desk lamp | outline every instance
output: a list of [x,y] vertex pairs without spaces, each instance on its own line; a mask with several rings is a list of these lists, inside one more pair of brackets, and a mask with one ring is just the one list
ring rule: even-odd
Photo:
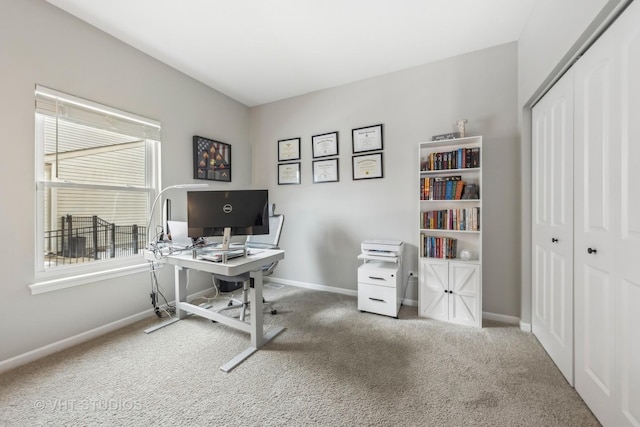
[[162,194],[171,189],[185,189],[204,188],[209,187],[209,184],[176,184],[178,185],[173,185],[165,188],[160,191],[156,197],[152,205],[148,223],[147,228],[147,247],[150,247],[151,243],[151,232],[150,228],[156,205],[160,198]]

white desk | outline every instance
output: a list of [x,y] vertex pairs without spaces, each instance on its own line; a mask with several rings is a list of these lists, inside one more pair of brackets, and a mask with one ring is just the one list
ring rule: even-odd
[[[184,254],[167,256],[159,260],[150,252],[145,252],[145,259],[152,261],[168,263],[175,266],[175,278],[176,317],[152,329],[156,330],[185,318],[190,314],[195,314],[240,330],[249,333],[251,337],[251,344],[249,348],[221,367],[221,371],[228,372],[244,361],[266,343],[283,331],[284,327],[279,327],[264,335],[263,330],[263,289],[262,266],[284,259],[284,250],[269,250],[265,249],[256,254],[232,259],[225,263],[193,259],[192,252],[186,250]],[[192,269],[211,273],[223,280],[241,282],[250,281],[249,296],[252,307],[250,311],[250,323],[245,322],[208,309],[208,308],[186,302],[186,274],[185,269]]]

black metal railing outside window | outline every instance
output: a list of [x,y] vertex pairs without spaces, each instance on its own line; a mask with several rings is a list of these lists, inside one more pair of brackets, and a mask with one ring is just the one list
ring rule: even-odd
[[61,265],[76,264],[112,258],[121,258],[138,254],[146,245],[146,227],[135,225],[118,225],[106,221],[96,216],[78,216],[66,215],[60,218],[59,229],[45,232],[45,263],[50,267]]

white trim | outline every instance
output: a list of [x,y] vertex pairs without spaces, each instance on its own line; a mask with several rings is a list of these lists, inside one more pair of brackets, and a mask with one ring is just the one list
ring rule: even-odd
[[0,362],[0,373],[7,371],[14,368],[50,355],[52,354],[77,345],[126,326],[153,315],[153,308],[137,314],[116,321],[47,345],[20,355],[5,360]]
[[488,312],[483,312],[483,319],[491,320],[509,324],[517,325],[520,323],[520,319],[518,317],[499,314]]
[[[357,290],[348,290],[331,286],[322,285],[276,278],[270,276],[263,279],[265,283],[279,283],[290,286],[323,291],[353,296],[357,296]],[[523,324],[518,317],[499,314],[488,312],[483,312],[483,319],[491,320],[514,325],[520,325],[521,329],[527,331],[523,328]],[[416,300],[403,299],[402,304],[406,306],[413,306],[417,307],[418,303]]]
[[[9,370],[72,347],[117,330],[144,319],[154,316],[154,309],[149,309],[141,312],[107,324],[73,336],[55,342],[39,348],[5,360],[0,361],[0,374]],[[190,295],[187,300],[192,300],[211,292],[211,287]],[[169,303],[175,303],[175,299]],[[165,320],[158,319],[160,322]],[[142,329],[139,333],[143,333]]]
[[161,129],[161,123],[158,121],[144,117],[125,111],[100,104],[42,86],[36,85],[35,94],[45,97],[91,110],[101,114],[108,114],[129,121],[158,129]]
[[145,263],[104,270],[71,276],[36,282],[28,286],[31,290],[31,294],[35,295],[47,292],[59,290],[104,280],[120,277],[127,275],[149,271],[149,266],[146,261]]
[[283,279],[270,277],[264,277],[262,281],[269,283],[279,283],[291,286],[315,290],[324,291],[346,295],[353,296],[357,296],[357,290],[349,290],[335,287],[304,282],[294,281]]
[[532,327],[530,323],[526,323],[521,321],[520,324],[520,329],[526,332],[532,333]]

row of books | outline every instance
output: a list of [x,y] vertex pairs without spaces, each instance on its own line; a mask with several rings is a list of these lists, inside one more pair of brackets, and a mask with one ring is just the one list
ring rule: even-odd
[[479,231],[480,227],[480,207],[473,207],[471,208],[466,208],[439,210],[421,212],[420,227],[422,229],[454,230],[459,231]]
[[476,168],[480,166],[480,147],[475,147],[471,148],[459,148],[456,150],[445,152],[438,152],[430,153],[428,156],[421,159],[421,171],[432,171],[452,169]]
[[432,236],[428,236],[424,234],[421,234],[421,244],[420,251],[421,257],[426,257],[448,259],[452,259],[457,257],[457,239],[453,238]]
[[427,178],[427,177],[420,178],[420,200],[461,200],[466,183],[459,175],[458,176],[436,177]]

